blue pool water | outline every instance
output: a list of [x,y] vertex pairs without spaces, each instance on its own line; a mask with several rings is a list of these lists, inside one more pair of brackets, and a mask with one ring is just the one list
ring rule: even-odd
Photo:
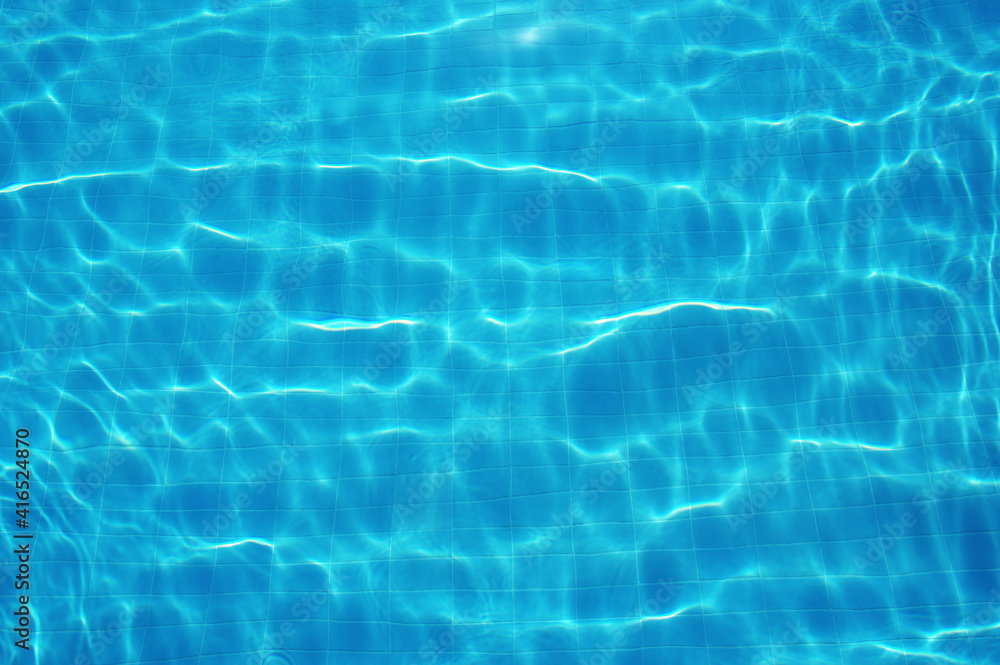
[[[82,665],[134,663],[387,665],[460,663],[573,665],[988,664],[1000,662],[999,492],[1000,384],[998,155],[1000,8],[989,0],[616,1],[267,3],[251,0],[122,3],[4,0],[0,17],[0,217],[3,257],[4,651],[7,662]],[[30,542],[30,589],[17,590],[22,543]],[[28,512],[16,514],[21,469],[29,471]]]

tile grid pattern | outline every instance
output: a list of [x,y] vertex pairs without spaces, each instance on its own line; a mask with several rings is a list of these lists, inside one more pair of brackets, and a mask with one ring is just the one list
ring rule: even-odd
[[[9,367],[27,367],[67,322],[80,330],[32,379],[9,381],[2,404],[21,420],[51,417],[52,444],[42,476],[41,560],[61,570],[40,591],[45,640],[58,662],[88,652],[93,662],[249,662],[251,652],[281,648],[300,662],[404,663],[440,646],[439,662],[632,662],[748,662],[763,652],[802,662],[872,661],[886,648],[919,663],[929,634],[959,629],[966,663],[991,663],[1000,648],[990,631],[961,633],[962,620],[990,610],[997,525],[996,282],[974,276],[993,260],[996,91],[992,78],[953,77],[945,40],[931,47],[929,23],[974,46],[968,67],[989,72],[998,43],[979,3],[954,2],[923,10],[904,28],[927,45],[907,79],[883,59],[871,79],[842,36],[843,12],[809,15],[811,59],[796,31],[801,9],[773,1],[768,23],[741,13],[705,51],[680,68],[672,56],[720,14],[700,3],[593,7],[387,4],[344,10],[240,3],[226,10],[221,33],[169,6],[102,15],[68,5],[48,26],[78,25],[96,44],[75,53],[18,47],[4,64],[21,107],[5,127],[3,187],[53,180],[52,168],[108,118],[108,92],[127,94],[157,62],[169,62],[170,83],[152,91],[63,181],[0,194],[12,258],[4,310],[10,321]],[[911,152],[931,149],[939,128],[962,137],[920,180],[907,174],[904,194],[853,243],[843,229],[897,180]],[[778,319],[689,307],[620,322],[615,336],[562,355],[612,328],[585,322],[685,299],[781,309]],[[952,322],[893,373],[886,354],[900,354],[943,306]],[[214,198],[205,185],[249,135],[260,142]],[[368,321],[391,317],[428,323],[330,332],[300,325],[340,318]],[[818,89],[834,99],[789,132],[770,129]],[[85,648],[134,601],[147,607],[106,649]],[[874,561],[869,543],[909,512],[917,521]],[[112,266],[134,278],[101,312],[87,299],[113,280]],[[582,155],[616,114],[629,126],[597,157]],[[105,74],[90,88],[78,72],[57,79],[57,64],[97,61]],[[741,186],[730,179],[770,137],[778,146]],[[337,248],[294,288],[286,278],[320,247]],[[450,279],[462,289],[437,319],[429,308]],[[487,70],[500,87],[459,113]],[[208,199],[192,223],[178,211],[195,189]],[[499,171],[524,163],[580,172],[595,180],[536,170]],[[126,434],[159,412],[157,398],[171,405],[162,425]],[[340,47],[355,25],[367,25],[356,54]],[[478,431],[488,438],[465,460],[460,441]],[[979,284],[955,307],[941,291]],[[640,625],[628,620],[637,603],[655,608]],[[262,133],[287,105],[294,120]],[[664,603],[657,584],[668,578],[678,586]],[[277,287],[286,298],[255,309]],[[533,200],[540,214],[517,230]],[[296,39],[305,25],[323,38]],[[500,411],[498,428],[482,413]],[[456,473],[435,474],[452,459]],[[746,352],[725,358],[736,341]]]

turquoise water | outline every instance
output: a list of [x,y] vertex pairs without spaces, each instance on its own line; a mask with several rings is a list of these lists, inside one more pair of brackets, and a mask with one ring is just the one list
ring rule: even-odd
[[[79,0],[4,1],[0,18],[0,206],[3,316],[4,548],[31,539],[29,651],[17,647],[17,555],[3,562],[5,653],[16,663],[344,664],[978,664],[1000,663],[998,283],[998,5],[983,0],[680,2],[323,3],[239,0],[91,5]],[[17,471],[31,469],[27,527],[15,523]]]

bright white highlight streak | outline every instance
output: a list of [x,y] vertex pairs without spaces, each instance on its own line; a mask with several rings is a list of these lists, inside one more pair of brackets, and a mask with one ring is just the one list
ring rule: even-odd
[[558,353],[561,355],[586,348],[600,340],[617,332],[617,327],[609,332],[599,335],[587,342],[577,346],[565,349]]
[[273,549],[273,544],[263,540],[250,538],[245,540],[228,543],[214,545],[207,548],[208,549],[221,549],[239,546],[242,545],[252,543]]
[[416,322],[408,319],[395,319],[379,322],[368,322],[345,319],[341,319],[322,323],[297,322],[301,325],[317,329],[328,331],[367,330],[380,328],[386,325],[394,324],[407,325],[416,325]]
[[36,182],[20,183],[12,185],[0,190],[0,194],[12,193],[30,187],[55,184],[77,179],[84,179],[117,175],[134,175],[134,172],[122,172],[118,173],[102,173],[90,174],[72,175],[53,180]]
[[685,301],[655,306],[641,310],[624,314],[620,316],[601,319],[591,322],[593,324],[599,324],[611,322],[615,322],[638,316],[650,316],[662,313],[679,307],[692,306],[698,306],[721,311],[736,310],[755,311],[773,313],[770,309],[766,308],[723,304],[706,301]]
[[225,232],[220,229],[211,226],[206,224],[201,223],[197,223],[196,226],[210,232],[232,239],[239,241],[244,241],[244,239]]
[[[405,161],[412,163],[428,163],[449,160],[453,160],[471,165],[478,168],[500,172],[505,171],[521,171],[534,169],[554,173],[558,173],[583,178],[592,182],[599,182],[598,179],[576,171],[555,169],[535,164],[531,164],[506,167],[496,167],[479,163],[466,158],[448,155],[437,157],[431,157],[423,159],[416,159],[405,157],[398,157],[378,158],[376,159]],[[362,164],[318,164],[318,168],[337,169],[351,168],[366,166]]]
[[229,394],[235,397],[237,397],[238,396],[227,387],[219,381],[213,377],[213,381],[224,390]]

